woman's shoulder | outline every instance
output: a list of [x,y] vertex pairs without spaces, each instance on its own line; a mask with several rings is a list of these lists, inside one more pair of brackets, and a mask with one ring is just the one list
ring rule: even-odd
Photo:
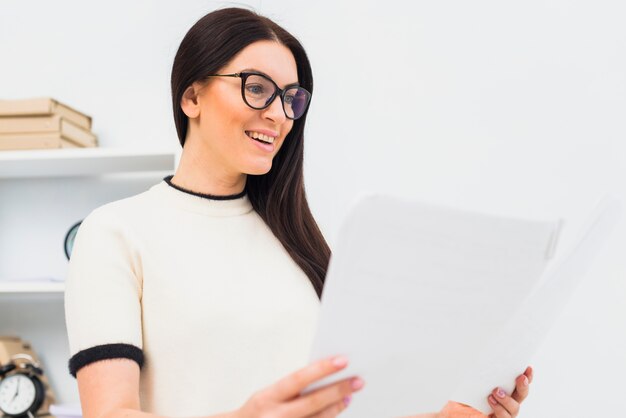
[[145,217],[146,213],[150,211],[151,207],[154,207],[154,200],[151,198],[155,187],[159,186],[158,184],[150,188],[150,189],[131,196],[111,201],[101,205],[92,210],[83,220],[83,224],[120,225],[135,223]]

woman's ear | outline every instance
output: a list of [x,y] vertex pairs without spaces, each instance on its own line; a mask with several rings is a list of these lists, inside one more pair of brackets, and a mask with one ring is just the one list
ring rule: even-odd
[[198,99],[198,94],[201,87],[196,83],[194,83],[186,89],[182,96],[180,105],[183,111],[188,118],[197,118],[200,113],[200,107]]

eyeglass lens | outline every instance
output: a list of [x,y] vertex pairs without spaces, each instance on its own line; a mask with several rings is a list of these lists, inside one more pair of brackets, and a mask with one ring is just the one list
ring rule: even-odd
[[[268,79],[260,75],[252,74],[247,77],[244,89],[245,95],[245,99],[249,106],[258,109],[262,109],[268,106],[277,92],[273,83]],[[305,89],[298,87],[293,87],[286,90],[284,94],[283,107],[286,114],[289,118],[296,119],[303,115],[307,107],[309,94]]]

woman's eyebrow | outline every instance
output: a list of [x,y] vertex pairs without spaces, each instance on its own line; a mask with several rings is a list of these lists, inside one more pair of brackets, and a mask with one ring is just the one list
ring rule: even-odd
[[[251,71],[256,72],[263,75],[272,80],[273,80],[273,78],[264,72],[260,70],[253,68],[246,68],[240,71],[242,72]],[[299,86],[299,82],[297,81],[295,82],[286,84],[285,86],[291,86],[295,85]]]

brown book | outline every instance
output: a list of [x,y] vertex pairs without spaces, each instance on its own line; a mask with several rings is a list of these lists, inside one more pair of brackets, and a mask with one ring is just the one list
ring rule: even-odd
[[78,148],[79,146],[73,142],[65,140],[60,134],[52,134],[48,135],[42,134],[38,136],[28,137],[0,137],[0,150],[18,150],[41,149],[70,148]]
[[0,100],[0,116],[34,116],[59,115],[81,127],[87,130],[91,130],[92,124],[92,119],[91,117],[53,99],[47,97],[39,98],[11,100]]
[[21,117],[0,117],[0,137],[5,136],[14,136],[14,134],[60,133],[65,139],[70,140],[84,147],[93,147],[97,146],[97,137],[91,132],[80,127],[58,115],[51,116]]

